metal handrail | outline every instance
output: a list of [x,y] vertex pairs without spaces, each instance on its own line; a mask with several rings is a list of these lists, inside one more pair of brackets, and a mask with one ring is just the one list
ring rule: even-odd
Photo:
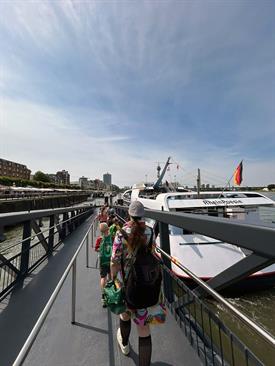
[[[60,226],[65,223],[69,221],[71,221],[78,217],[82,215],[87,214],[87,211],[84,212],[83,212],[74,216],[73,217],[66,220],[61,221],[61,222],[54,225],[44,230],[42,230],[36,234],[30,236],[8,247],[4,247],[6,248],[2,250],[4,251],[3,252],[23,243],[24,242],[30,239],[32,240],[40,234],[42,234],[45,232],[47,232],[52,228]],[[0,255],[2,252],[2,251],[0,251]]]
[[63,197],[82,196],[84,196],[88,194],[84,192],[76,192],[78,191],[75,192],[70,194],[70,193],[61,192],[61,194],[55,193],[49,193],[37,194],[39,193],[31,194],[24,194],[24,196],[19,196],[15,194],[11,195],[0,195],[0,201],[6,201],[10,200],[12,201],[17,200],[32,199],[50,197],[50,198]]
[[[221,240],[239,247],[248,249],[266,258],[275,259],[275,247],[269,244],[274,242],[275,236],[275,230],[274,226],[262,225],[257,225],[249,223],[245,223],[239,220],[228,220],[227,218],[213,217],[210,216],[206,217],[199,215],[188,213],[171,212],[155,210],[151,210],[145,209],[145,217],[147,217],[165,224],[169,224]],[[262,236],[265,235],[265,243],[262,242]]]
[[158,251],[169,259],[173,263],[179,268],[187,274],[197,283],[211,295],[232,311],[236,316],[253,330],[259,334],[263,337],[270,343],[275,347],[275,338],[271,334],[261,327],[254,322],[242,313],[223,297],[198,277],[191,271],[180,263],[177,258],[168,254],[159,247],[155,246],[156,251]]
[[0,223],[2,227],[4,227],[10,225],[14,225],[18,223],[20,223],[24,221],[29,221],[29,220],[42,218],[48,216],[61,214],[69,212],[73,210],[88,209],[96,207],[92,205],[88,206],[83,206],[85,205],[80,206],[76,205],[76,206],[72,205],[72,206],[62,208],[48,209],[41,210],[21,211],[13,213],[0,213]]
[[[77,257],[84,243],[87,239],[91,229],[93,227],[95,220],[95,216],[93,221],[89,227],[80,244],[69,264],[63,274],[61,278],[51,296],[42,312],[39,317],[29,336],[28,337],[19,353],[12,366],[18,366],[22,365],[30,350],[32,345],[34,342],[41,328],[44,323],[48,313],[52,307],[55,300],[72,267],[75,266]],[[75,272],[75,267],[74,268],[73,273]]]

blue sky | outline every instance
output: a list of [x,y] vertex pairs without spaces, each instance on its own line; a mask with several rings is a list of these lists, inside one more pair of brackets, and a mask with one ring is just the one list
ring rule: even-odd
[[145,179],[155,179],[156,161],[165,161],[169,155],[181,166],[178,170],[174,164],[167,176],[168,180],[178,180],[184,184],[195,184],[196,169],[201,167],[203,183],[222,185],[229,178],[240,161],[244,160],[244,185],[251,185],[275,183],[275,4],[273,0],[230,1],[64,1],[0,1],[0,122],[1,132],[0,157],[25,163],[33,172],[40,170],[51,173],[61,169],[69,170],[74,181],[83,175],[90,178],[101,177],[104,172],[112,173],[114,184],[129,185]]

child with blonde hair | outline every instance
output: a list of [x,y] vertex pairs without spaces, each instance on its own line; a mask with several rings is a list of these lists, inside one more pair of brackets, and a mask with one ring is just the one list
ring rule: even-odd
[[101,236],[97,238],[95,249],[99,254],[100,279],[100,285],[102,293],[101,302],[102,300],[102,305],[105,309],[106,303],[103,291],[104,288],[108,279],[110,279],[110,263],[112,252],[112,240],[111,236],[109,232],[109,228],[106,222],[102,223],[100,223],[99,227],[101,234]]

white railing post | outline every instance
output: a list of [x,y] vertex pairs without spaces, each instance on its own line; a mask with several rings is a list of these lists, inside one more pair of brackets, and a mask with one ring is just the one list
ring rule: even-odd
[[72,266],[72,300],[71,323],[74,324],[75,324],[75,317],[76,299],[76,259],[75,259]]
[[90,267],[89,266],[89,234],[88,232],[86,239],[86,268]]

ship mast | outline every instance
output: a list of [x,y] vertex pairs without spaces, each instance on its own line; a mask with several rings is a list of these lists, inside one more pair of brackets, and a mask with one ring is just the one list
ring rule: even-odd
[[197,194],[198,198],[200,197],[200,193],[201,181],[200,173],[200,169],[198,169],[197,182]]
[[159,163],[157,169],[158,174],[158,178],[156,182],[157,183],[154,183],[153,187],[154,189],[158,189],[162,182],[162,180],[170,163],[169,162],[171,158],[172,157],[168,157],[168,158],[164,167],[161,173],[160,174],[161,167],[160,169]]
[[157,170],[157,177],[159,180],[161,168],[160,166],[160,163],[158,163]]

